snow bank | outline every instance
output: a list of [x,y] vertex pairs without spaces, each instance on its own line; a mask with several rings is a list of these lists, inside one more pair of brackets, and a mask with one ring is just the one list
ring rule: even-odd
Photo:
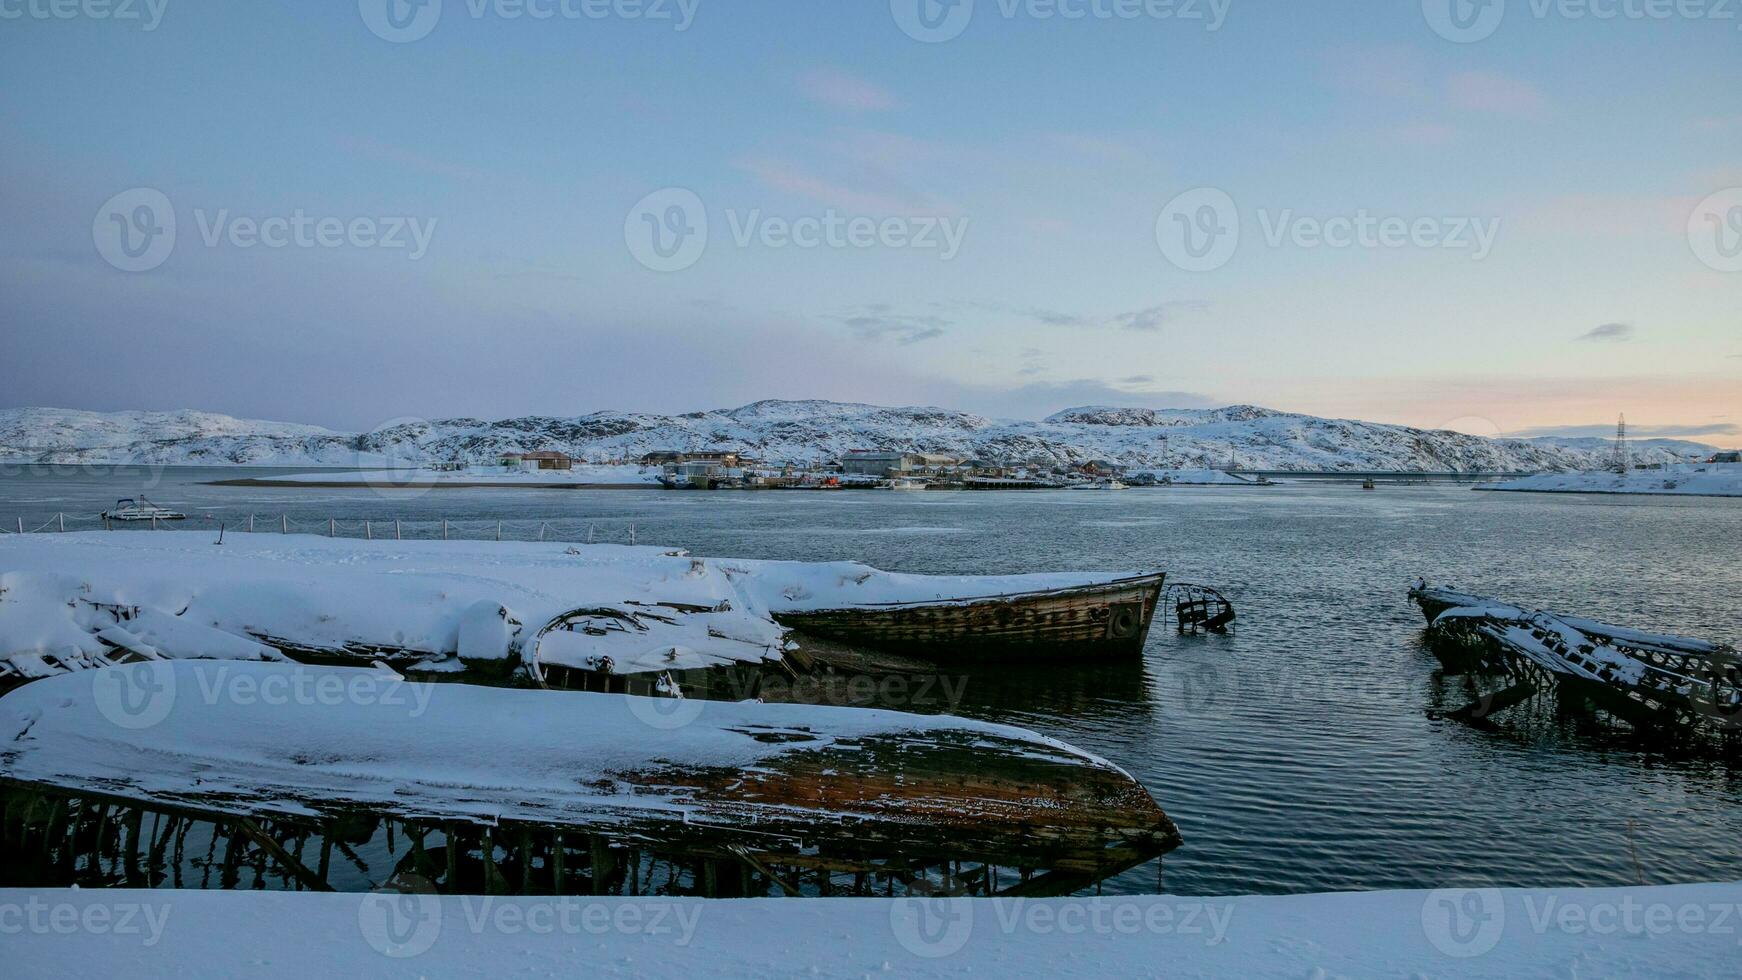
[[1624,475],[1607,471],[1543,474],[1505,482],[1476,486],[1478,490],[1503,491],[1712,496],[1742,496],[1742,464],[1684,464],[1671,466],[1663,470],[1635,470]]
[[103,890],[0,890],[0,904],[19,924],[6,939],[7,973],[14,978],[123,975],[142,978],[226,976],[304,980],[314,970],[335,975],[401,977],[583,976],[686,980],[698,977],[862,976],[1039,978],[1171,975],[1245,978],[1351,976],[1529,978],[1580,976],[1722,977],[1734,975],[1739,884],[1692,884],[1660,887],[1410,891],[1199,899],[1166,896],[1028,900],[485,898],[301,893]]
[[272,483],[302,483],[318,485],[349,485],[383,487],[404,487],[552,485],[572,484],[576,486],[654,486],[660,483],[661,470],[632,465],[577,464],[570,470],[541,470],[487,466],[469,467],[463,470],[405,469],[363,471],[275,474],[269,478]]

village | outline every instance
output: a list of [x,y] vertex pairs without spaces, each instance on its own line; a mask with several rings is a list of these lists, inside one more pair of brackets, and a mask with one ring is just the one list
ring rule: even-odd
[[[883,489],[900,491],[1062,489],[1121,490],[1129,487],[1177,484],[1271,485],[1267,478],[1238,476],[1233,458],[1227,470],[1196,469],[1180,470],[1132,469],[1112,460],[1098,459],[1071,466],[1039,461],[1014,462],[959,458],[951,455],[867,448],[851,450],[828,464],[760,460],[736,451],[653,451],[636,458],[587,463],[555,450],[503,453],[496,463],[502,472],[518,474],[593,472],[603,468],[625,473],[633,469],[642,482],[655,482],[669,489],[806,489],[810,490]],[[481,467],[451,461],[434,467],[443,473],[481,475]]]

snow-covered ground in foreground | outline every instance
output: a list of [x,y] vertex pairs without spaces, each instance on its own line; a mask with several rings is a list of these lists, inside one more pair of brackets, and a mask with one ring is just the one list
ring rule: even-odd
[[404,977],[574,976],[690,980],[700,977],[983,977],[1014,978],[1178,976],[1327,978],[1344,976],[1521,978],[1616,977],[1733,977],[1738,963],[1742,884],[1698,884],[1660,887],[1410,891],[1212,898],[1160,896],[1052,899],[623,899],[368,895],[238,891],[0,890],[0,922],[8,977],[118,976],[162,978],[238,976],[300,980],[317,975]]
[[577,464],[570,470],[537,470],[496,466],[476,466],[457,471],[414,468],[388,470],[283,474],[270,477],[273,482],[367,485],[380,488],[483,484],[508,486],[565,484],[626,486],[659,484],[661,469],[631,465]]
[[[1484,472],[1502,473],[1577,470],[1601,466],[1611,449],[1603,439],[1492,439],[1450,431],[1285,413],[1249,405],[1210,409],[1075,408],[1039,421],[996,419],[934,407],[889,407],[821,401],[767,400],[731,409],[676,415],[602,411],[571,417],[416,420],[355,435],[281,423],[254,422],[195,412],[106,414],[30,408],[0,410],[0,460],[54,463],[322,465],[357,468],[414,467],[444,462],[489,463],[507,452],[559,450],[584,461],[634,460],[653,450],[739,450],[764,461],[814,464],[835,460],[854,448],[934,453],[1012,464],[1076,465],[1105,459],[1133,468],[1215,469],[1227,466],[1231,452],[1243,468],[1265,470]],[[1714,447],[1679,440],[1643,439],[1634,441],[1635,457],[1644,463],[1710,455]]]
[[1685,464],[1671,466],[1663,470],[1636,470],[1624,475],[1609,471],[1544,474],[1505,482],[1478,486],[1480,490],[1663,495],[1742,496],[1742,464],[1723,463],[1719,464]]

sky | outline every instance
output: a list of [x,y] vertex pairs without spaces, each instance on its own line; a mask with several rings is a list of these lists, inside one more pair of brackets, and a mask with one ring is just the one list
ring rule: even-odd
[[364,431],[398,418],[697,411],[780,397],[933,405],[1023,419],[1083,404],[1188,407],[1235,404],[1482,433],[1607,434],[1623,412],[1636,432],[1742,444],[1742,3],[1695,0],[1408,0],[1399,3],[1147,0],[0,0],[0,407],[205,410]]

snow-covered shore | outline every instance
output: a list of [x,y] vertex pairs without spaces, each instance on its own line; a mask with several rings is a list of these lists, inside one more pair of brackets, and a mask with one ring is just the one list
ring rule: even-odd
[[660,469],[633,465],[577,464],[571,470],[539,470],[491,466],[478,466],[455,470],[438,470],[425,468],[276,474],[264,480],[251,481],[277,484],[304,484],[314,486],[366,486],[380,488],[410,488],[484,486],[652,486],[660,484]]
[[1499,483],[1477,486],[1479,490],[1495,491],[1709,496],[1742,496],[1742,463],[1676,464],[1661,470],[1635,470],[1624,475],[1610,471],[1597,471],[1543,474]]
[[144,978],[239,976],[306,980],[314,949],[323,974],[395,977],[568,976],[658,978],[811,976],[996,977],[1214,976],[1219,977],[1453,976],[1507,978],[1734,976],[1742,921],[1742,884],[1697,884],[1599,889],[1462,889],[1218,898],[1160,896],[1052,899],[762,899],[758,900],[537,898],[263,892],[0,889],[0,922],[8,977],[125,976]]
[[[573,417],[413,420],[363,433],[339,433],[311,426],[241,420],[204,413],[96,413],[34,408],[0,409],[0,463],[184,465],[334,466],[368,469],[453,462],[488,464],[506,453],[558,449],[580,460],[633,460],[656,450],[729,450],[770,462],[825,463],[855,449],[876,448],[1014,463],[1078,464],[1107,459],[1132,468],[1218,468],[1234,453],[1240,465],[1254,470],[1464,472],[1504,473],[1570,470],[1598,466],[1612,452],[1608,440],[1589,438],[1489,438],[1450,431],[1279,412],[1255,406],[1173,410],[1085,407],[1060,412],[1041,421],[996,419],[940,408],[771,400],[729,409],[678,415],[601,411]],[[1633,443],[1637,460],[1668,463],[1710,454],[1714,447],[1682,440],[1641,438]]]

